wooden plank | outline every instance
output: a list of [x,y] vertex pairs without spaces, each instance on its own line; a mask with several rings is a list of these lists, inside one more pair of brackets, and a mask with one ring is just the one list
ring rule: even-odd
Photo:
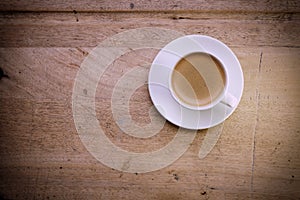
[[[12,98],[39,99],[66,99],[70,100],[72,93],[74,81],[77,72],[82,62],[92,48],[0,48],[0,57],[2,69],[9,75],[10,79],[2,78],[0,86],[0,97],[9,99]],[[115,61],[115,67],[111,66],[113,70],[111,73],[102,83],[107,86],[106,82],[110,81],[111,83],[110,89],[118,80],[125,71],[124,69],[117,70],[119,66],[129,66],[133,67],[145,62],[148,63],[148,69],[158,50],[148,50],[146,49],[143,51],[132,52],[123,56]],[[107,88],[102,88],[100,83],[96,97],[99,98],[111,98],[104,92]],[[251,73],[247,73],[247,80],[256,80],[254,73],[256,68],[252,69],[257,63],[248,66]],[[235,48],[236,53],[242,55],[245,53],[253,52],[256,48],[250,48],[246,49],[240,48]],[[246,57],[240,57],[243,66],[251,61]],[[100,87],[102,90],[102,97],[100,94]],[[120,70],[124,70],[121,74]]]
[[[29,181],[25,176],[32,173],[27,167],[27,166],[31,165],[30,161],[32,161],[31,150],[31,135],[33,120],[33,105],[31,101],[22,99],[21,101],[17,99],[2,99],[1,97],[0,102],[0,188],[1,198],[9,197],[5,195],[9,195],[13,194],[12,198],[16,198],[15,194],[16,195],[26,193],[34,188],[27,186]],[[18,167],[18,163],[24,165],[26,165],[22,167]],[[2,85],[2,79],[0,83]],[[21,192],[17,192],[18,189]]]
[[72,93],[73,81],[81,63],[87,54],[87,51],[83,48],[11,48],[13,49],[5,48],[1,48],[0,53],[1,67],[10,78],[8,79],[2,78],[0,86],[0,97],[8,99],[13,98],[40,99],[66,99],[70,97]]
[[286,49],[284,50],[275,49],[263,51],[261,66],[259,76],[259,85],[258,89],[259,95],[257,122],[255,140],[254,170],[253,191],[258,192],[271,193],[275,195],[281,195],[295,198],[300,196],[299,188],[300,182],[300,158],[299,153],[300,145],[300,127],[299,123],[300,119],[300,81],[299,77],[300,71],[299,67],[300,63],[298,57],[300,52],[299,49]]
[[143,14],[130,13],[126,14],[122,13],[118,14],[96,13],[98,14],[82,13],[79,15],[60,13],[28,13],[26,14],[4,14],[0,15],[0,47],[94,47],[105,39],[115,34],[131,29],[147,27],[159,27],[174,30],[188,34],[202,34],[211,36],[216,38],[231,46],[289,46],[300,47],[300,41],[298,34],[300,30],[300,22],[298,14],[290,15],[290,18],[283,15],[275,15],[267,16],[266,19],[259,15],[253,18],[246,15],[241,21],[238,14],[235,19],[222,19],[204,18],[203,14],[198,15],[194,13],[193,18],[189,18],[189,15],[165,15],[149,13]]
[[0,4],[0,11],[71,11],[75,10],[77,11],[100,12],[123,11],[182,11],[180,10],[189,11],[221,11],[254,12],[299,12],[300,6],[299,1],[295,0],[283,1],[275,0],[271,1],[265,0],[256,0],[252,1],[236,0],[228,2],[220,0],[216,1],[211,0],[207,1],[201,0],[190,0],[186,1],[182,0],[170,1],[165,0],[161,1],[157,0],[147,1],[149,0],[129,1],[116,1],[104,0],[100,1],[88,0],[83,1],[69,0],[64,1],[54,0],[49,1],[43,0],[31,0],[27,1],[7,0],[3,0]]

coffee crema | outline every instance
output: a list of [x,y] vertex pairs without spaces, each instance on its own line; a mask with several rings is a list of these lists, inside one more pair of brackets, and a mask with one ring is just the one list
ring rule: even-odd
[[209,104],[218,98],[222,93],[225,87],[226,81],[226,77],[224,69],[220,61],[213,56],[209,54],[201,52],[195,52],[184,57],[179,60],[174,69],[171,76],[171,86],[177,98],[181,101],[188,105],[193,106],[205,106]]

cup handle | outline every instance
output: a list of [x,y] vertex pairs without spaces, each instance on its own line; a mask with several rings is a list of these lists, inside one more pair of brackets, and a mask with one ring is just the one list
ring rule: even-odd
[[237,98],[231,94],[229,93],[227,93],[224,98],[221,102],[221,103],[225,104],[225,105],[230,107],[232,108],[236,106],[238,102]]

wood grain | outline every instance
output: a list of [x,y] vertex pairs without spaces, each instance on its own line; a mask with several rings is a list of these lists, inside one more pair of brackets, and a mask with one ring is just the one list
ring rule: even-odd
[[[300,81],[299,76],[300,72],[298,56],[300,52],[299,49],[287,49],[281,52],[275,51],[263,51],[263,55],[261,65],[259,79],[258,95],[259,100],[258,105],[259,108],[257,118],[257,130],[255,139],[256,143],[255,153],[254,188],[255,191],[262,191],[266,192],[270,191],[274,194],[299,196],[300,194],[298,189],[300,184],[300,172],[299,167],[300,155],[299,157],[300,127],[299,123],[300,119],[300,94],[299,89]],[[276,86],[276,90],[272,89]]]
[[[299,128],[298,124],[299,116],[299,96],[297,92],[282,92],[292,89],[299,91],[299,80],[296,75],[299,71],[297,55],[299,49],[280,48],[261,48],[259,52],[254,48],[234,48],[243,67],[245,79],[245,90],[241,103],[236,111],[225,123],[222,134],[217,144],[209,155],[201,161],[197,156],[200,145],[207,131],[200,131],[188,150],[183,157],[167,168],[146,174],[129,174],[116,171],[104,166],[97,161],[86,151],[77,134],[73,121],[71,112],[71,92],[59,93],[71,89],[72,78],[64,78],[70,76],[69,63],[77,58],[76,62],[80,63],[84,56],[77,48],[27,48],[23,49],[7,48],[6,53],[24,56],[23,62],[15,66],[28,66],[33,59],[37,63],[38,59],[46,61],[57,57],[47,64],[49,69],[62,69],[55,77],[46,75],[48,70],[35,70],[39,66],[28,68],[33,77],[47,77],[48,80],[40,79],[30,79],[32,83],[30,90],[39,92],[29,92],[32,96],[10,93],[1,80],[1,143],[1,192],[4,197],[13,199],[28,198],[72,198],[76,199],[87,198],[127,198],[180,199],[184,198],[195,199],[219,198],[232,199],[266,199],[281,198],[292,199],[298,196],[297,187],[299,183],[299,157],[297,153],[299,148]],[[113,122],[109,105],[110,101],[103,92],[97,94],[97,111],[103,120],[100,124],[114,143],[128,150],[138,150],[147,147],[143,151],[159,148],[172,138],[177,128],[171,124],[167,124],[163,131],[156,137],[147,140],[139,139],[134,139],[117,130]],[[145,108],[149,106],[133,96],[132,100],[139,106],[131,108],[134,114],[140,111],[135,108]],[[100,83],[99,87],[106,87],[108,94],[113,89],[114,79],[110,84],[109,79],[103,79],[105,86]],[[275,81],[287,80],[291,83],[269,90]],[[52,88],[51,84],[55,84],[57,88],[52,90],[52,95],[37,88],[48,86]],[[116,68],[121,63],[125,63],[121,60],[107,70],[107,76],[112,73],[116,73]],[[138,55],[146,55],[144,51],[129,54],[123,58],[124,61]],[[147,96],[147,90],[140,90],[134,95],[141,96]],[[25,79],[21,80],[17,77],[19,85],[28,84]],[[271,105],[276,104],[276,109],[270,113]],[[144,122],[147,116],[135,120]],[[72,68],[72,74],[76,74],[77,68]],[[65,64],[58,65],[57,60],[61,60]],[[122,65],[124,70],[132,65]],[[288,123],[280,123],[285,117]],[[286,110],[278,114],[278,109]],[[287,107],[286,102],[294,103]],[[140,62],[138,58],[133,64]],[[4,81],[17,81],[13,79]],[[285,93],[290,97],[286,98]]]
[[82,1],[70,0],[63,1],[55,0],[48,1],[44,0],[30,0],[26,1],[8,0],[3,0],[0,4],[0,11],[71,11],[76,10],[77,11],[93,12],[138,11],[204,11],[219,11],[224,12],[228,11],[249,12],[299,12],[300,5],[298,0],[281,1],[277,0],[255,0],[251,1],[239,0],[234,0],[229,2],[220,0],[215,1],[211,0],[207,1],[201,0],[186,0],[188,1],[180,0],[173,1],[161,0],[117,1],[103,0],[99,1],[89,0]]
[[[214,2],[208,1],[125,1],[121,2],[109,1],[47,1],[38,0],[22,1],[5,1],[0,1],[0,67],[10,76],[0,80],[0,199],[175,199],[299,199],[300,173],[300,129],[299,122],[300,118],[299,37],[300,26],[299,1],[245,1],[239,0],[228,2],[219,0]],[[107,167],[95,159],[86,149],[80,139],[75,127],[72,114],[72,91],[76,75],[83,61],[92,49],[108,37],[123,31],[143,27],[160,27],[180,31],[186,34],[206,34],[221,40],[228,45],[236,54],[241,63],[245,80],[244,94],[237,110],[225,121],[222,133],[216,145],[204,159],[198,159],[199,148],[207,134],[207,130],[198,131],[196,137],[185,154],[170,166],[157,171],[141,174],[124,173]],[[113,143],[128,151],[143,152],[156,150],[167,144],[175,135],[178,128],[167,121],[160,133],[153,137],[145,139],[135,138],[126,134],[117,126],[112,115],[111,100],[113,90],[119,79],[129,70],[136,66],[151,63],[158,50],[143,49],[136,51],[132,51],[117,59],[105,72],[98,85],[96,93],[96,111],[99,124]],[[130,100],[130,114],[136,123],[144,125],[150,122],[148,111],[152,104],[145,84],[135,92]]]
[[75,14],[55,13],[42,13],[38,14],[34,13],[11,13],[0,15],[0,47],[94,47],[106,38],[129,29],[148,27],[159,27],[179,31],[185,34],[200,34],[209,35],[218,39],[231,46],[287,46],[300,47],[299,33],[300,29],[300,15],[296,13],[287,15],[284,14],[268,15],[264,18],[260,15],[249,17],[249,15],[236,15],[234,19],[223,18],[219,15],[214,15],[209,18],[205,18],[202,14],[185,15],[177,14],[179,15],[167,14],[169,15],[147,13],[142,15],[134,13],[121,14],[114,14],[98,13],[94,14],[86,13],[74,15]]
[[1,98],[15,98],[38,99],[69,99],[72,93],[73,81],[81,63],[88,53],[84,48],[69,48],[71,49],[63,48],[0,48],[1,68],[9,75],[10,79],[1,79]]

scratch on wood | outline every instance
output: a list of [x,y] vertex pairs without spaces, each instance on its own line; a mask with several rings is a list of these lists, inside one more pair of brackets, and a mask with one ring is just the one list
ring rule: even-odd
[[78,47],[75,48],[85,56],[89,55],[87,54],[89,53],[85,51]]
[[255,137],[256,133],[256,126],[257,122],[256,121],[255,128],[253,136],[253,142],[252,155],[252,159],[251,174],[251,192],[253,192],[253,182],[254,172],[255,156],[256,140],[256,135]]
[[[258,88],[256,88],[256,102],[257,100],[256,109],[256,119],[254,123],[254,128],[252,142],[253,140],[252,152],[252,156],[251,173],[251,183],[250,188],[251,186],[251,191],[252,192],[253,192],[253,179],[254,175],[255,159],[256,143],[256,136],[257,128],[259,120],[259,114],[260,100],[260,93]],[[261,56],[262,58],[262,54],[261,52]],[[251,197],[252,195],[252,193],[251,193]],[[261,62],[261,57],[260,60]]]
[[187,17],[180,17],[175,16],[171,17],[171,19],[176,20],[182,20],[183,19],[192,20],[195,18]]
[[80,66],[78,64],[74,63],[70,63],[66,66],[73,67],[80,68]]
[[261,68],[262,58],[263,52],[260,53],[259,67],[259,72],[261,72]]
[[14,85],[19,89],[23,91],[31,97],[34,97],[34,95],[29,92],[31,91],[29,91],[24,87],[20,86],[22,85],[16,84]]

